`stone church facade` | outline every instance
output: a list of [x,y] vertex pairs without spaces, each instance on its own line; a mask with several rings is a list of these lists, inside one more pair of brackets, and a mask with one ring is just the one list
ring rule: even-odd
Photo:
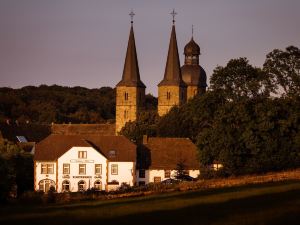
[[[183,66],[181,68],[178,50],[174,19],[173,22],[164,76],[158,85],[158,115],[162,116],[169,112],[172,107],[176,105],[179,106],[185,103],[196,95],[205,93],[207,85],[206,82],[206,74],[204,69],[199,64],[200,47],[194,40],[192,36],[191,40],[186,45],[184,49],[185,61]],[[133,28],[133,23],[131,23],[129,38],[124,66],[122,78],[120,82],[116,86],[116,134],[118,134],[127,122],[136,120],[139,113],[144,109],[145,101],[145,91],[146,87],[141,80],[140,75]]]

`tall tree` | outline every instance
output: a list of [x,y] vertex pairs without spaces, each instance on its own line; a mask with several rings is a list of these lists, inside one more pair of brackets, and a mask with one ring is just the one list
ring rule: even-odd
[[211,77],[210,82],[210,89],[215,90],[222,90],[227,99],[233,100],[237,100],[243,98],[255,98],[259,96],[268,96],[272,90],[272,81],[268,75],[265,72],[258,68],[253,67],[246,58],[239,58],[230,60],[225,67],[219,66],[215,69]]
[[294,46],[290,46],[285,49],[285,51],[277,49],[274,50],[267,55],[263,68],[265,72],[274,79],[274,83],[276,88],[275,90],[277,94],[290,95],[300,95],[300,49]]

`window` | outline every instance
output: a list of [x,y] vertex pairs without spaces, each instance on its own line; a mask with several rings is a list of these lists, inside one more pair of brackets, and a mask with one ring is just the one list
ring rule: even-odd
[[154,183],[160,183],[161,181],[161,177],[154,177]]
[[47,179],[43,179],[45,180],[41,180],[39,183],[39,190],[41,191],[48,192],[52,186],[53,189],[54,188],[55,191],[55,182],[53,180]]
[[62,190],[63,192],[67,192],[70,191],[70,182],[68,180],[64,180],[62,183]]
[[108,154],[109,158],[113,158],[116,157],[116,151],[114,150],[109,150]]
[[139,170],[139,178],[145,178],[145,170]]
[[128,110],[125,110],[124,113],[124,119],[127,119],[128,117]]
[[129,100],[128,99],[128,93],[126,91],[124,94],[125,101]]
[[41,166],[41,174],[53,174],[54,172],[54,164],[52,163],[42,163]]
[[171,172],[170,170],[166,170],[164,171],[165,173],[165,178],[170,178]]
[[118,175],[118,165],[116,164],[112,164],[111,167],[111,174],[114,175]]
[[98,180],[94,182],[94,186],[95,190],[102,190],[101,183],[101,182],[102,181]]
[[79,174],[81,175],[85,175],[86,173],[86,164],[79,164]]
[[84,191],[86,187],[84,186],[86,186],[85,181],[82,180],[78,182],[78,191]]
[[169,101],[171,97],[171,93],[169,92],[167,92],[167,98]]
[[78,158],[87,158],[87,152],[85,151],[78,151]]
[[70,174],[70,164],[63,164],[63,174]]
[[41,174],[47,174],[47,164],[41,164]]
[[102,174],[102,164],[95,164],[95,174],[99,175]]

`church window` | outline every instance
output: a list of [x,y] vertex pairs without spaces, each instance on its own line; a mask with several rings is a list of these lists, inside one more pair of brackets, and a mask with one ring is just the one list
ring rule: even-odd
[[128,110],[125,110],[124,113],[124,119],[127,119],[128,117]]
[[169,92],[167,92],[167,98],[169,101],[171,97],[171,93]]
[[124,97],[125,97],[125,101],[129,100],[128,99],[128,94],[129,93],[125,92]]

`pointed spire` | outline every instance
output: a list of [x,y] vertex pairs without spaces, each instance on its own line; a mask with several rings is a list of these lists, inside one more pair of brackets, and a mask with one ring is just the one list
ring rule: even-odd
[[118,86],[142,87],[144,88],[146,87],[140,79],[140,76],[138,62],[136,50],[134,34],[133,25],[133,18],[134,14],[132,10],[130,14],[131,18],[131,27],[130,32],[127,49],[126,55],[123,72],[122,79],[117,85]]
[[173,23],[171,34],[169,47],[166,65],[165,71],[164,78],[158,85],[159,86],[164,86],[164,85],[168,86],[172,85],[179,86],[185,86],[184,82],[182,80],[180,65],[177,42],[176,35],[175,26]]

